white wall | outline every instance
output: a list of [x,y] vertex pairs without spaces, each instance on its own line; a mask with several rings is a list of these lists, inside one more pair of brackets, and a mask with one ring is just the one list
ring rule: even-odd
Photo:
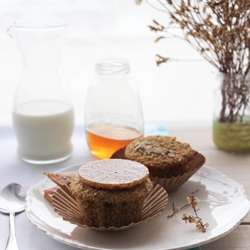
[[[136,83],[140,94],[146,121],[165,121],[171,123],[194,122],[201,122],[210,123],[212,118],[212,92],[214,76],[211,72],[212,68],[206,61],[200,61],[201,57],[185,42],[175,39],[167,39],[157,43],[153,43],[157,35],[150,31],[147,25],[151,24],[152,19],[160,20],[166,25],[168,21],[167,14],[159,12],[146,4],[136,5],[133,0],[70,0],[66,1],[44,0],[0,0],[0,124],[11,123],[11,112],[13,96],[22,70],[22,64],[21,57],[16,45],[6,33],[6,29],[13,21],[29,17],[50,17],[68,20],[69,26],[67,37],[67,42],[63,52],[62,63],[72,93],[76,114],[76,123],[83,123],[84,106],[87,87],[94,75],[94,65],[97,60],[110,57],[118,57],[127,59],[131,66],[131,75]],[[155,61],[157,54],[180,59],[183,62],[170,62],[157,68]],[[195,59],[195,62],[186,62],[190,59]]]

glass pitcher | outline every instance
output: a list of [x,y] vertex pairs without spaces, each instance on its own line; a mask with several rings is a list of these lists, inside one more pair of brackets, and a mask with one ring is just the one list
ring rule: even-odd
[[74,128],[74,112],[68,87],[61,67],[60,58],[60,54],[64,41],[64,31],[67,26],[66,22],[55,20],[32,20],[27,21],[21,21],[15,22],[8,28],[7,32],[16,42],[22,54],[24,65],[20,81],[15,94],[12,119],[14,132],[16,136],[18,144],[17,152],[21,159],[27,162],[38,164],[55,163],[66,159],[71,155],[72,149],[71,138]]
[[88,146],[92,154],[99,158],[104,159],[110,158],[115,151],[127,145],[136,138],[144,135],[144,124],[142,108],[138,92],[136,86],[129,75],[130,69],[129,64],[126,60],[120,59],[104,59],[96,62],[96,75],[89,87],[85,107],[85,129]]

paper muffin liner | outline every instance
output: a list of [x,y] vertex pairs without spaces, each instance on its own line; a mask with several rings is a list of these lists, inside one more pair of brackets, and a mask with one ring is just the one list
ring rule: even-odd
[[165,189],[160,186],[161,185],[156,184],[153,189],[144,202],[142,211],[141,220],[136,223],[132,223],[127,226],[123,226],[118,228],[116,227],[108,227],[110,228],[102,227],[89,227],[85,225],[80,214],[76,201],[72,195],[67,184],[58,189],[54,195],[52,200],[52,204],[56,213],[63,218],[63,220],[67,221],[80,227],[88,228],[97,230],[102,231],[111,231],[126,230],[153,219],[157,218],[162,212],[166,208],[168,201],[168,195]]
[[[176,190],[180,187],[189,179],[204,165],[205,161],[205,157],[201,154],[196,151],[194,155],[188,164],[189,168],[188,172],[184,173],[183,175],[179,175],[176,177],[165,178],[157,177],[150,176],[150,178],[153,182],[162,186],[168,193],[172,192]],[[122,159],[126,159],[125,155],[125,151],[126,147],[124,147],[115,152],[111,157],[111,158]]]

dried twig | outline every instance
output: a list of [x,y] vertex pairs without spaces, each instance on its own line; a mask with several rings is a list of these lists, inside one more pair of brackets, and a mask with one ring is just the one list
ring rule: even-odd
[[198,204],[198,198],[194,196],[194,193],[198,191],[197,189],[196,191],[192,192],[190,196],[187,197],[185,206],[180,207],[176,207],[176,206],[175,202],[173,202],[171,207],[173,212],[172,214],[167,216],[168,219],[172,218],[176,213],[183,209],[187,207],[192,207],[193,210],[195,214],[195,216],[194,216],[189,213],[186,214],[185,212],[182,217],[182,218],[187,224],[187,222],[191,223],[195,223],[197,228],[203,232],[206,232],[206,230],[209,226],[209,223],[207,223],[203,224],[202,220],[198,215],[197,211],[199,211]]

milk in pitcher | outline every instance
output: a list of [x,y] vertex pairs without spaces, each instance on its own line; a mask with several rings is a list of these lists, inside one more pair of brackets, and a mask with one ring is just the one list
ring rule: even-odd
[[51,163],[58,162],[69,157],[72,151],[71,136],[74,129],[74,114],[73,107],[66,103],[59,101],[52,101],[40,101],[28,102],[21,105],[15,110],[13,112],[13,126],[18,142],[18,146],[17,151],[19,156],[24,160],[31,163]]

